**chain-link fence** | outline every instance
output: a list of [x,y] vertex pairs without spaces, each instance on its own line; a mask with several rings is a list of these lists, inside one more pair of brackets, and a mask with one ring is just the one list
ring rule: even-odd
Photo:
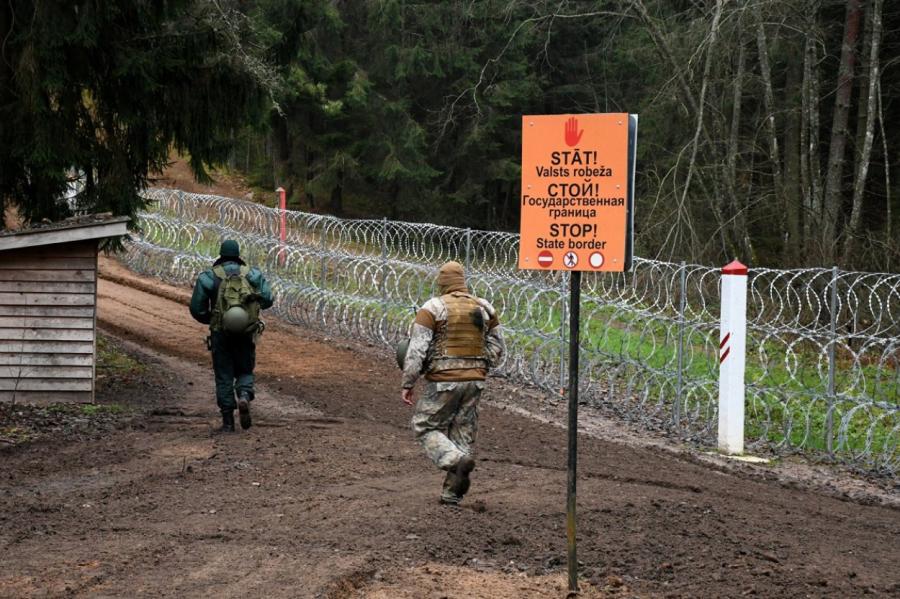
[[[141,217],[142,236],[128,244],[125,260],[135,270],[187,285],[213,260],[223,237],[237,238],[247,259],[265,269],[277,293],[276,313],[290,322],[390,345],[406,334],[415,308],[433,294],[433,277],[439,264],[452,259],[465,264],[473,290],[499,308],[509,351],[498,373],[557,392],[565,385],[567,274],[517,270],[518,235],[385,220],[353,220],[275,209],[240,200],[158,189],[146,192],[152,207]],[[837,271],[833,269],[751,269],[749,282],[747,361],[747,435],[751,448],[785,453],[799,451],[852,463],[870,470],[893,474],[897,471],[900,423],[900,275]],[[586,402],[653,429],[665,429],[696,442],[711,443],[715,436],[718,386],[718,329],[720,268],[635,258],[633,271],[626,274],[584,273],[582,299],[582,396]],[[285,225],[285,244],[279,242],[282,219]]]

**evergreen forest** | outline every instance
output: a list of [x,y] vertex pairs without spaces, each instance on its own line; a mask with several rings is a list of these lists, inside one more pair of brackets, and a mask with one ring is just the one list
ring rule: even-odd
[[629,112],[639,114],[636,203],[636,255],[720,265],[736,256],[753,266],[825,266],[897,272],[900,261],[900,3],[878,0],[113,0],[11,0],[0,7],[0,200],[33,219],[62,217],[73,205],[60,199],[73,176],[84,180],[76,204],[82,209],[132,214],[142,206],[138,194],[178,151],[201,181],[213,165],[242,173],[260,191],[286,187],[291,208],[358,218],[384,217],[486,229],[518,229],[522,114]]

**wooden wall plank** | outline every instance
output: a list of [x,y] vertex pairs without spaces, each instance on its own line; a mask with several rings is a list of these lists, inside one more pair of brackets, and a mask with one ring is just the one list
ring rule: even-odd
[[56,341],[60,342],[69,341],[93,341],[94,333],[92,329],[85,330],[59,329],[44,329],[30,328],[22,329],[0,328],[0,340],[17,341]]
[[0,328],[7,328],[20,329],[29,328],[52,329],[93,329],[94,323],[90,317],[72,318],[56,317],[0,316]]
[[0,391],[0,402],[10,402],[14,400],[16,403],[45,405],[53,403],[92,403],[92,394],[89,392],[77,391],[79,392],[45,391],[19,391],[14,394],[10,391]]
[[48,269],[44,270],[36,269],[22,269],[18,270],[6,269],[0,269],[0,281],[24,281],[37,282],[41,281],[56,282],[92,282],[96,280],[96,272],[91,269]]
[[41,281],[37,282],[21,281],[0,281],[0,292],[27,293],[70,293],[81,294],[94,292],[95,284],[92,282],[57,282]]
[[93,376],[93,370],[92,366],[85,366],[81,367],[75,366],[67,367],[52,365],[37,366],[29,365],[4,366],[0,365],[0,380],[45,379],[55,379],[59,378],[74,379],[91,379]]
[[78,318],[89,318],[93,319],[94,311],[94,307],[66,306],[22,306],[0,305],[0,316],[9,317],[20,317],[27,318],[30,325],[35,319],[49,317]]
[[36,353],[10,353],[0,353],[0,366],[43,366],[47,365],[52,366],[90,366],[94,362],[91,354]]
[[54,380],[44,379],[0,379],[0,391],[92,391],[93,385],[91,379],[58,379]]
[[94,303],[94,294],[52,294],[30,293],[8,293],[0,292],[0,305],[30,305],[53,306],[59,305],[82,306],[92,306]]
[[50,353],[73,354],[93,354],[93,342],[66,342],[44,341],[14,341],[0,340],[0,353]]
[[95,254],[97,246],[97,240],[92,241],[84,241],[27,247],[6,250],[0,251],[0,262],[7,256],[20,257],[73,257],[92,258]]
[[43,270],[57,270],[64,269],[87,270],[93,270],[95,260],[91,257],[64,257],[42,256],[23,256],[21,257],[9,256],[0,253],[0,270],[18,270],[22,269]]
[[72,245],[79,242],[85,243],[92,242],[96,248],[99,239],[127,234],[127,225],[125,221],[99,222],[81,226],[62,229],[48,229],[40,231],[32,231],[28,233],[0,238],[0,251],[7,251],[19,249],[30,249],[35,247]]

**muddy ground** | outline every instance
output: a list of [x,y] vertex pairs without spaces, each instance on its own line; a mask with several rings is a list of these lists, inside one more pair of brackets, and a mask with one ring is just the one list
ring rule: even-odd
[[[260,392],[254,405],[255,427],[226,437],[212,434],[216,419],[203,327],[188,320],[185,289],[147,287],[114,263],[104,262],[100,291],[100,325],[145,365],[145,374],[132,385],[107,386],[99,400],[133,408],[139,415],[98,435],[45,439],[0,449],[0,596],[17,597],[299,597],[440,598],[565,597],[565,436],[558,427],[490,404],[481,411],[478,465],[470,495],[461,509],[444,508],[436,502],[442,478],[413,443],[408,428],[410,412],[399,400],[396,366],[380,351],[327,338],[273,321],[259,350]],[[715,468],[666,452],[582,435],[580,440],[579,549],[588,596],[633,597],[843,597],[900,595],[900,512],[893,506],[875,505]]]

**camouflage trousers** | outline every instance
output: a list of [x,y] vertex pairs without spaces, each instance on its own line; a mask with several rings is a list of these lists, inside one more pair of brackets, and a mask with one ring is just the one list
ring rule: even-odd
[[418,400],[412,420],[412,426],[416,439],[423,447],[428,457],[441,469],[448,470],[455,467],[460,459],[466,455],[474,458],[474,446],[477,430],[477,416],[478,402],[484,386],[483,381],[469,381],[456,383],[439,383],[429,382],[422,397]]

